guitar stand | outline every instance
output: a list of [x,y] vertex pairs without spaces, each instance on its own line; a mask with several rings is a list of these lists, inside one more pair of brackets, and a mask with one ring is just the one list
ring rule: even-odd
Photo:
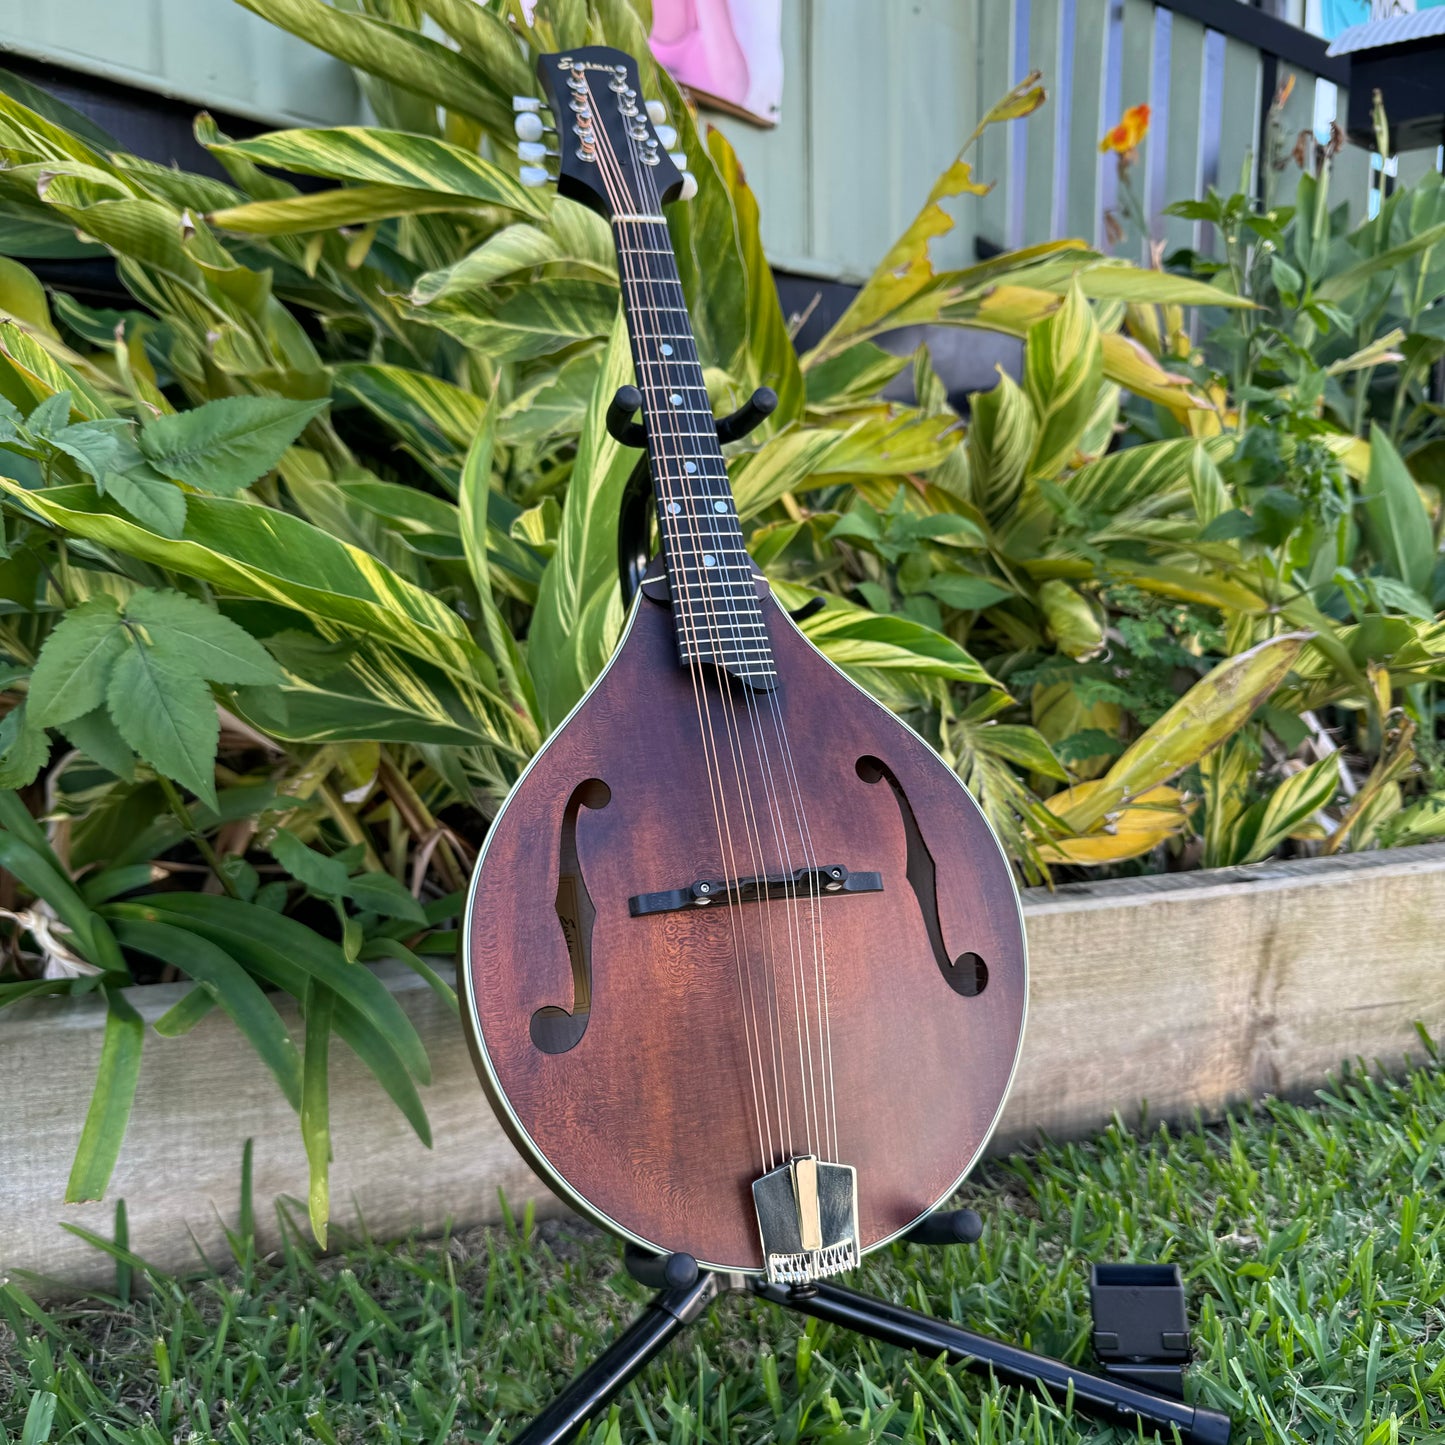
[[[1190,1354],[1182,1286],[1177,1265],[1097,1265],[1090,1280],[1095,1352],[1105,1373],[1099,1376],[868,1295],[825,1283],[789,1287],[754,1278],[702,1270],[690,1255],[655,1256],[629,1247],[624,1258],[629,1274],[658,1292],[634,1323],[509,1444],[514,1445],[566,1445],[619,1394],[672,1338],[704,1313],[723,1292],[747,1291],[770,1302],[930,1358],[945,1354],[950,1362],[1062,1401],[1071,1390],[1075,1407],[1106,1422],[1167,1432],[1176,1429],[1183,1445],[1228,1445],[1232,1423],[1225,1414],[1183,1402],[1182,1379]],[[982,1221],[968,1209],[931,1215],[903,1237],[909,1242],[928,1245],[971,1243],[979,1237]]]

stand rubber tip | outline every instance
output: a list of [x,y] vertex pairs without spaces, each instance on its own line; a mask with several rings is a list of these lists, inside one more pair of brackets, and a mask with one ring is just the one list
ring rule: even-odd
[[1219,1412],[1197,1407],[1193,1424],[1186,1437],[1191,1445],[1229,1445],[1232,1429],[1232,1423],[1229,1417]]

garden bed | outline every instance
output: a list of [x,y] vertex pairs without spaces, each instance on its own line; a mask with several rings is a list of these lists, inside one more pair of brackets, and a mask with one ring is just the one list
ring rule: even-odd
[[[1415,1021],[1438,1033],[1445,1027],[1445,977],[1438,920],[1445,915],[1445,844],[1397,851],[1036,890],[1024,899],[1032,960],[1030,1010],[1024,1053],[995,1147],[1045,1133],[1062,1138],[1098,1128],[1116,1112],[1133,1121],[1146,1103],[1150,1118],[1218,1117],[1231,1102],[1268,1093],[1307,1094],[1348,1057],[1395,1064],[1419,1045]],[[307,1194],[307,1165],[293,1112],[226,1018],[213,1014],[181,1038],[149,1038],[129,1132],[105,1204],[66,1207],[61,1202],[100,1048],[105,1006],[93,998],[36,1000],[12,1005],[0,1070],[11,1141],[0,1216],[0,1271],[33,1270],[71,1285],[96,1283],[110,1275],[105,1257],[59,1226],[64,1220],[110,1236],[115,1198],[126,1199],[132,1247],[163,1269],[194,1264],[197,1244],[214,1260],[226,1255],[224,1227],[236,1225],[242,1146],[253,1137],[258,1234],[268,1248],[278,1238],[271,1200]],[[495,1220],[501,1191],[515,1205],[534,1198],[542,1210],[560,1210],[501,1134],[477,1084],[459,1024],[438,996],[413,974],[388,964],[380,973],[412,1019],[430,1052],[436,1081],[424,1094],[436,1147],[422,1147],[369,1072],[344,1048],[332,1051],[333,1215],[344,1228],[361,1217],[376,1238]],[[129,996],[148,1023],[161,1015],[190,984],[135,988]]]

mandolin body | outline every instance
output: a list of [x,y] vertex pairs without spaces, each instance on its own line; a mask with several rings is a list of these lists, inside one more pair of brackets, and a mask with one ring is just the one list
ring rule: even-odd
[[[491,826],[469,899],[463,938],[463,1009],[479,1074],[504,1126],[533,1167],[559,1194],[609,1230],[661,1251],[690,1253],[707,1267],[758,1272],[764,1265],[752,1186],[771,1161],[808,1154],[855,1167],[859,1250],[885,1243],[949,1195],[978,1157],[999,1116],[1020,1048],[1027,995],[1024,933],[1011,871],[986,820],[955,774],[922,740],[818,653],[759,581],[758,594],[779,676],[772,691],[747,689],[708,666],[680,667],[670,606],[644,590],[608,668],[528,768]],[[882,880],[880,889],[816,894],[817,877],[787,894],[641,912],[633,900],[714,880],[786,876],[804,859]],[[719,752],[711,770],[705,732],[710,723]]]

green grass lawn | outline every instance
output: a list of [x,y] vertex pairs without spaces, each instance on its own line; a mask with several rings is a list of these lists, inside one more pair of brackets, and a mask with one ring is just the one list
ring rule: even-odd
[[[1436,1061],[1391,1082],[1348,1073],[1307,1108],[1273,1101],[1216,1127],[1134,1133],[1115,1127],[1089,1142],[1021,1153],[980,1170],[962,1195],[987,1221],[980,1245],[947,1249],[894,1248],[870,1259],[858,1286],[1073,1361],[1088,1356],[1087,1264],[1102,1259],[1174,1260],[1185,1272],[1200,1358],[1190,1372],[1190,1397],[1234,1414],[1237,1439],[1276,1442],[1445,1442],[1445,1072]],[[192,1441],[427,1442],[504,1440],[637,1310],[646,1294],[622,1273],[617,1245],[576,1222],[513,1226],[397,1245],[359,1241],[339,1255],[319,1260],[299,1240],[261,1260],[239,1236],[228,1272],[181,1281],[121,1266],[115,1297],[43,1307],[13,1282],[0,1290],[0,1421],[14,1439],[155,1445]],[[1052,1445],[1136,1439],[1013,1391],[748,1301],[728,1299],[655,1363],[594,1440],[617,1442],[901,1441]]]

